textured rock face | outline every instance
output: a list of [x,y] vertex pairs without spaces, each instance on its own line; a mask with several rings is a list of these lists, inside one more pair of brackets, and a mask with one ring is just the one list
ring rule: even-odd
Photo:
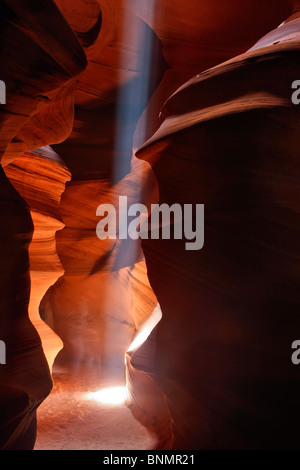
[[42,147],[41,149],[24,154],[5,167],[5,174],[13,185],[29,206],[34,228],[33,237],[29,248],[31,287],[29,310],[29,317],[38,330],[50,368],[58,351],[62,347],[62,343],[55,334],[51,334],[48,327],[39,319],[39,305],[43,296],[48,288],[64,273],[56,249],[56,231],[61,230],[64,226],[59,213],[59,205],[61,195],[65,189],[65,184],[70,178],[70,173],[56,153],[49,147]]
[[[1,43],[2,49],[0,61],[2,78],[6,82],[7,104],[1,107],[1,133],[0,140],[2,165],[6,164],[25,150],[64,139],[71,130],[73,115],[71,94],[74,88],[74,79],[85,67],[85,56],[76,37],[52,1],[31,2],[30,6],[25,6],[23,2],[6,0],[1,3]],[[38,334],[28,318],[28,304],[30,292],[29,260],[28,249],[32,237],[33,227],[29,207],[8,180],[1,166],[0,202],[1,208],[0,212],[1,282],[0,294],[1,312],[1,338],[7,345],[7,363],[1,366],[0,375],[0,404],[1,410],[0,443],[2,449],[28,449],[34,446],[36,422],[35,409],[51,390],[51,378]],[[39,13],[37,21],[36,11],[37,5]],[[28,159],[29,173],[31,163]],[[45,212],[47,204],[43,204]],[[15,186],[20,186],[20,180]],[[31,199],[36,200],[32,194]]]
[[[172,3],[172,13],[170,17],[170,4],[167,0],[160,5],[160,14],[156,14],[155,2],[102,2],[100,11],[96,2],[80,2],[72,4],[62,1],[56,1],[67,19],[81,38],[91,30],[96,31],[101,17],[101,28],[91,43],[86,43],[85,48],[89,64],[78,85],[75,97],[75,120],[73,132],[66,141],[54,147],[67,165],[72,175],[72,180],[67,186],[60,205],[60,212],[66,228],[57,235],[57,250],[66,274],[47,294],[41,305],[42,318],[64,339],[64,348],[57,359],[57,365],[78,360],[102,362],[104,340],[102,331],[105,324],[110,332],[115,326],[109,326],[110,318],[118,328],[126,324],[117,363],[121,364],[133,333],[130,308],[131,300],[129,276],[130,268],[139,258],[139,248],[133,243],[123,244],[97,240],[95,231],[97,206],[102,203],[116,201],[119,195],[127,194],[131,202],[149,202],[149,170],[131,166],[132,146],[142,142],[157,128],[159,110],[166,98],[189,77],[206,68],[242,51],[251,45],[255,39],[275,25],[290,11],[290,2],[283,2],[269,14],[266,22],[256,21],[250,32],[241,34],[246,23],[255,19],[256,6],[249,6],[248,17],[244,16],[238,3],[222,2],[218,15],[222,17],[227,11],[227,20],[237,24],[240,17],[239,31],[231,30],[225,45],[220,46],[222,35],[229,29],[225,20],[215,18],[215,12],[206,1],[199,7],[193,1],[187,11],[181,12],[180,2]],[[125,288],[124,299],[120,301],[108,293]],[[119,277],[119,267],[127,269],[127,275]],[[150,99],[150,104],[137,125],[138,120]],[[142,194],[139,186],[146,189],[146,195]],[[203,40],[209,46],[203,51]],[[83,334],[83,325],[90,325]],[[96,285],[104,286],[95,292]],[[114,334],[108,334],[108,338],[114,338]],[[113,290],[106,288],[114,284]],[[116,350],[112,343],[111,352]],[[83,347],[77,347],[78,341]]]
[[[42,301],[40,311],[42,317],[63,341],[64,345],[55,362],[55,371],[78,369],[78,365],[97,364],[100,377],[107,374],[124,378],[124,357],[135,333],[136,324],[132,310],[135,279],[132,273],[133,266],[143,258],[139,242],[98,240],[95,229],[100,218],[95,216],[98,205],[102,203],[113,203],[118,205],[118,195],[127,195],[129,204],[136,202],[147,202],[155,192],[150,167],[142,162],[132,162],[134,132],[139,118],[166,70],[166,64],[161,51],[161,43],[151,28],[122,2],[104,2],[101,6],[102,29],[91,44],[86,44],[85,49],[89,62],[86,70],[80,79],[75,96],[75,119],[73,132],[65,142],[54,147],[70,170],[72,177],[61,199],[59,210],[65,228],[56,235],[57,249],[65,274],[48,291]],[[81,38],[82,31],[90,31],[100,14],[97,4],[82,2],[72,6],[69,2],[56,2]],[[144,319],[152,313],[156,303],[153,293],[144,308]],[[86,23],[78,19],[78,10],[86,19]],[[147,280],[145,290],[149,289]]]
[[151,140],[138,152],[138,156],[151,163],[159,184],[160,201],[166,203],[205,203],[205,245],[202,251],[186,252],[183,241],[143,241],[149,278],[162,309],[163,319],[156,329],[157,350],[156,378],[167,398],[173,422],[173,448],[294,448],[298,446],[296,429],[299,418],[297,400],[300,390],[298,372],[289,359],[292,338],[299,329],[299,272],[296,261],[299,256],[299,206],[297,200],[300,176],[297,167],[299,152],[299,111],[291,102],[291,84],[300,73],[299,64],[300,45],[298,37],[284,40],[296,24],[289,22],[255,45],[249,52],[195,77],[175,93],[167,102],[162,112],[163,124]]
[[25,203],[7,180],[1,168],[1,303],[1,338],[5,342],[7,350],[7,364],[1,366],[1,410],[5,410],[4,420],[1,413],[1,447],[6,448],[30,448],[34,442],[35,410],[37,405],[49,392],[51,385],[51,381],[46,362],[41,347],[40,340],[27,315],[28,303],[30,288],[28,246],[31,240],[33,228],[29,210]]
[[30,2],[30,6],[18,1],[8,1],[1,2],[1,44],[3,44],[3,53],[1,57],[1,79],[5,82],[7,91],[7,104],[0,109],[2,113],[1,152],[6,152],[2,158],[2,166],[25,151],[40,147],[46,143],[51,144],[66,139],[72,128],[73,116],[72,95],[74,88],[74,77],[82,71],[86,63],[85,55],[80,46],[76,37],[55,5],[52,0],[43,0],[41,7],[38,1]]

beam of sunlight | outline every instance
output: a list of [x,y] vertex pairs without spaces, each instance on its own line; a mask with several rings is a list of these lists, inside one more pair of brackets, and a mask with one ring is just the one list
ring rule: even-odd
[[[133,152],[133,135],[130,130],[133,124],[136,126],[141,115],[147,104],[146,98],[150,99],[149,92],[151,83],[150,79],[151,75],[151,64],[153,52],[153,37],[154,33],[150,27],[143,21],[129,8],[125,8],[124,13],[122,37],[123,36],[127,49],[122,55],[120,61],[120,81],[121,85],[118,94],[117,120],[115,142],[114,182],[116,182],[124,176],[123,170],[127,168],[126,174],[129,170]],[[154,16],[155,2],[154,0],[149,8],[148,6],[148,20],[151,24]],[[141,3],[146,5],[150,0],[142,0]],[[128,49],[132,51],[130,55]],[[140,192],[143,190],[140,186]]]
[[127,351],[127,353],[129,353],[133,352],[141,346],[146,340],[154,328],[162,318],[162,313],[159,304],[157,304],[157,305],[153,311],[152,315],[148,318],[137,333],[129,347]]
[[[129,397],[127,386],[121,386],[109,387],[85,394],[84,398],[87,400],[91,400],[103,405],[117,406],[120,405],[125,404]],[[126,356],[130,357],[130,355],[144,343],[150,334],[153,329],[158,323],[162,317],[162,311],[158,303],[152,314],[145,322],[135,336],[132,342],[129,347],[125,356],[125,364],[126,362]]]

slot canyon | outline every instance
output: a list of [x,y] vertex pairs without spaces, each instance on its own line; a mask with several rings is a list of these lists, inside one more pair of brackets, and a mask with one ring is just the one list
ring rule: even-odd
[[[300,80],[300,2],[291,0],[188,0],[0,0],[0,79],[5,85],[5,98],[0,105],[0,338],[6,354],[0,365],[0,450],[222,450],[299,449],[298,425],[300,421],[300,369],[291,361],[293,341],[300,339],[300,188],[300,106],[292,102],[293,83]],[[120,220],[119,200],[126,196],[128,206],[142,204],[151,212],[152,204],[204,205],[204,247],[187,250],[185,237],[98,237],[99,205],[113,205]],[[176,224],[170,216],[169,229]]]

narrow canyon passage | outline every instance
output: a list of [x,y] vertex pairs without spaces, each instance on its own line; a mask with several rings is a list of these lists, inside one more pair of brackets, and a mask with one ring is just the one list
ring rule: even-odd
[[[127,403],[130,399],[126,383],[125,368],[105,370],[100,364],[94,364],[77,366],[73,364],[69,371],[64,371],[56,367],[53,379],[54,383],[51,393],[40,406],[37,413],[37,437],[35,445],[35,450],[135,450],[152,449],[157,446],[157,440],[133,415]],[[51,371],[55,359],[63,345],[60,339],[41,319],[39,315],[39,304],[50,284],[55,283],[58,272],[31,271],[32,288],[29,306],[29,317],[39,334],[42,342],[44,352]],[[159,320],[160,312],[149,319],[140,334],[136,335],[132,343],[132,348],[138,347],[147,337],[152,329]],[[35,251],[33,246],[31,252]]]
[[[280,449],[299,448],[300,396],[299,371],[291,359],[291,347],[300,331],[300,152],[300,0],[188,0],[1,0],[0,5],[0,85],[0,127],[0,339],[7,355],[0,365],[0,450],[109,450]],[[152,230],[155,206],[159,206],[156,230]]]
[[[37,438],[35,446],[35,450],[139,450],[155,448],[156,443],[146,430],[133,416],[131,412],[125,404],[101,403],[101,399],[97,400],[89,397],[86,381],[80,382],[73,378],[71,383],[55,381],[53,390],[50,395],[38,409],[37,417],[38,421]],[[92,390],[106,390],[107,382],[96,381]],[[106,400],[118,401],[123,399],[119,391],[117,397],[113,395],[114,390],[112,390]]]

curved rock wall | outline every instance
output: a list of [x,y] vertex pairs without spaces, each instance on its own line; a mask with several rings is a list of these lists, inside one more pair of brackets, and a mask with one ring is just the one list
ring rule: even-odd
[[[1,117],[0,148],[3,166],[26,150],[42,145],[57,142],[65,138],[72,128],[73,111],[71,94],[74,89],[75,78],[84,68],[86,64],[85,56],[76,37],[53,2],[49,0],[34,1],[25,6],[24,2],[5,0],[0,5],[1,19],[1,79],[6,82],[7,100],[6,104],[1,106]],[[28,248],[32,238],[33,226],[29,207],[8,180],[1,166],[0,203],[1,231],[1,281],[0,285],[1,319],[1,340],[5,341],[7,350],[6,363],[0,368],[0,405],[1,409],[0,446],[5,449],[29,449],[34,446],[36,427],[36,408],[51,390],[52,382],[39,337],[28,317],[28,305],[30,293],[29,259]],[[20,181],[15,186],[23,186]],[[38,5],[38,22],[36,11]]]
[[[51,390],[51,379],[41,344],[55,372],[82,373],[88,378],[113,382],[124,379],[124,356],[126,352],[126,375],[132,398],[130,405],[133,414],[157,439],[157,448],[192,449],[207,448],[283,448],[296,446],[295,413],[299,382],[290,360],[290,347],[297,324],[297,266],[298,253],[297,162],[299,144],[297,108],[290,103],[291,84],[299,75],[298,13],[268,35],[294,10],[292,0],[271,2],[228,0],[193,0],[184,5],[177,0],[112,0],[94,1],[36,0],[29,2],[5,0],[1,4],[1,78],[7,84],[7,105],[1,106],[0,150],[5,171],[0,171],[1,327],[1,339],[7,343],[7,365],[0,365],[1,448],[33,448],[36,426],[35,409]],[[117,203],[119,195],[128,196],[128,203],[205,203],[205,249],[188,253],[181,240],[150,240],[142,242],[146,265],[139,241],[97,239],[96,234],[96,209],[102,202]],[[158,299],[163,317],[140,349],[132,348],[132,341],[155,312]],[[41,335],[42,343],[27,316],[30,291],[28,247],[33,233],[33,219],[35,231],[30,250],[32,287],[30,308]],[[48,326],[54,333],[50,345],[42,334]],[[40,313],[47,327],[36,318],[40,300]],[[148,138],[138,153],[139,161],[132,154]],[[294,2],[295,13],[300,5]]]
[[[299,256],[299,175],[297,163],[299,155],[299,111],[291,102],[291,84],[299,73],[299,39],[284,40],[288,31],[296,24],[288,23],[272,33],[270,41],[262,40],[246,53],[194,77],[168,100],[162,111],[162,123],[158,131],[136,154],[151,163],[158,182],[161,203],[205,203],[205,245],[201,251],[185,251],[185,240],[144,240],[143,245],[150,281],[162,309],[163,317],[157,328],[157,357],[155,378],[166,396],[172,420],[173,449],[297,448],[297,436],[299,381],[297,369],[292,365],[290,350],[294,335],[299,328],[299,272],[296,261]],[[184,167],[180,164],[184,155]]]

